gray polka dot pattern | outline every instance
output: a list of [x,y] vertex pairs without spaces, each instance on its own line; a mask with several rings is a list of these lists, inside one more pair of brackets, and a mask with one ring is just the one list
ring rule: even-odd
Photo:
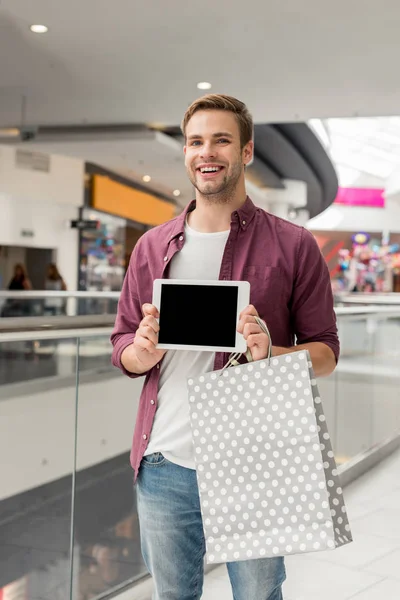
[[208,563],[216,563],[285,555],[331,549],[351,541],[351,535],[329,436],[308,352],[302,351],[215,372],[208,373],[188,381],[190,415],[205,537]]

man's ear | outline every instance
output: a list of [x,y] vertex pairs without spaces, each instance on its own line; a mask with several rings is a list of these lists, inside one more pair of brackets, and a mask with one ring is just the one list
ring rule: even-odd
[[183,152],[185,156],[187,151],[187,146],[185,145],[183,148]]
[[254,147],[254,143],[251,139],[244,147],[242,153],[243,162],[244,166],[247,166],[253,159]]

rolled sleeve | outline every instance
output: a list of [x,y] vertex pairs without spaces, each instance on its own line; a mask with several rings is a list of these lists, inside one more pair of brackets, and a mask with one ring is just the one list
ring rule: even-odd
[[132,254],[129,266],[124,281],[118,305],[118,309],[114,328],[110,340],[113,346],[112,359],[112,364],[118,368],[126,375],[132,378],[143,376],[126,370],[121,361],[121,356],[125,348],[133,343],[138,328],[142,318],[141,304],[138,295],[137,283],[135,273],[136,254],[135,249]]
[[295,281],[292,296],[291,311],[292,321],[298,344],[314,342],[321,342],[331,348],[338,362],[340,349],[331,283],[328,268],[315,239],[309,231],[302,229],[299,247]]

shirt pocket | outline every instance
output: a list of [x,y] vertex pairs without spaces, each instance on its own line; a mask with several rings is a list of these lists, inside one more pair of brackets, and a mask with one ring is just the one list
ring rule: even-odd
[[284,291],[282,271],[280,267],[268,266],[245,266],[243,272],[243,280],[250,282],[250,303],[254,305],[261,317],[265,317],[282,306]]

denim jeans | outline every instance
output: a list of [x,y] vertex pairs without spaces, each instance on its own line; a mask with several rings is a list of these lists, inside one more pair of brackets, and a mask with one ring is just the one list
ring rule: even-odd
[[[201,598],[203,586],[203,560],[205,552],[205,544],[196,474],[194,470],[182,467],[170,462],[159,452],[143,458],[137,481],[137,494],[142,554],[147,567],[153,578],[154,590],[153,600],[196,600]],[[226,563],[233,593],[234,600],[283,600],[281,586],[286,577],[283,557],[275,557]]]

